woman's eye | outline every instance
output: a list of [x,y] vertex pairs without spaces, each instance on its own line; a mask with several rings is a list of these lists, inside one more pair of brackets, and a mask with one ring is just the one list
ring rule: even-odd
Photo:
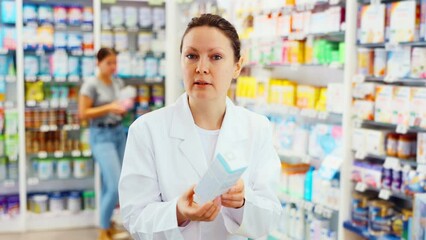
[[212,58],[215,60],[221,60],[222,58],[222,56],[218,55],[214,55]]
[[191,59],[196,59],[196,55],[194,54],[188,54],[187,53],[186,58]]

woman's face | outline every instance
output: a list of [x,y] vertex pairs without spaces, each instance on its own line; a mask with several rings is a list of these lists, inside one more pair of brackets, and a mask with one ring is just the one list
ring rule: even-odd
[[100,70],[101,75],[105,75],[110,76],[115,75],[117,66],[116,68],[117,63],[116,56],[115,54],[110,54],[102,60],[103,61],[98,62],[99,72]]
[[193,99],[208,100],[213,100],[225,98],[232,79],[238,77],[241,69],[241,61],[235,62],[233,49],[230,40],[218,29],[214,27],[203,26],[191,29],[183,39],[181,59],[181,65],[183,73],[185,89],[188,95]]

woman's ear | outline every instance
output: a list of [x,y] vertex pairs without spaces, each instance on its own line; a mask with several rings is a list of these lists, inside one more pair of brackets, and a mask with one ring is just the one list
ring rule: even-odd
[[237,63],[235,63],[236,68],[235,69],[233,75],[233,79],[237,79],[239,76],[241,72],[244,61],[244,57],[240,57],[240,58]]

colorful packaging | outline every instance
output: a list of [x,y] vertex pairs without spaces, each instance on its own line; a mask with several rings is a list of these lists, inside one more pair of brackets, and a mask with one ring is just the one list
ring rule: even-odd
[[372,49],[364,48],[358,48],[358,67],[357,74],[365,76],[372,76],[374,72],[374,53]]
[[61,5],[56,5],[53,10],[53,13],[54,23],[58,25],[58,24],[62,24],[63,25],[67,23],[67,10],[65,6]]
[[128,28],[132,28],[137,27],[138,19],[138,12],[136,7],[133,7],[129,6],[125,8],[125,26]]
[[372,43],[381,43],[385,41],[385,4],[379,4],[377,5],[364,5],[360,7],[360,15],[359,13],[360,18],[359,41],[361,44]]
[[51,57],[51,63],[53,75],[56,78],[66,78],[68,73],[68,56],[66,52],[61,50],[57,50]]
[[365,138],[365,143],[364,147],[365,153],[367,153],[381,156],[386,155],[385,145],[386,141],[386,137],[389,133],[391,131],[380,130],[366,129],[364,130]]
[[[16,28],[14,27],[3,27],[3,34],[2,32],[3,38],[3,48],[10,50],[16,50],[17,42]],[[1,28],[0,30],[1,32]]]
[[414,200],[414,207],[413,211],[414,215],[413,220],[413,235],[408,239],[418,240],[422,240],[426,238],[426,232],[425,232],[423,223],[426,221],[426,194],[416,194]]
[[67,34],[63,32],[55,32],[54,37],[54,45],[55,49],[66,49],[67,47],[68,40],[67,39]]
[[1,14],[2,22],[6,24],[15,24],[16,22],[16,3],[15,1],[5,0],[1,2]]
[[23,8],[23,22],[26,24],[30,22],[37,22],[37,5],[34,4],[24,3]]
[[153,19],[153,28],[156,29],[160,29],[164,27],[165,25],[166,18],[165,15],[165,10],[166,9],[157,7],[155,8],[154,8],[152,13]]
[[70,56],[68,59],[68,76],[80,76],[81,74],[81,69],[80,58],[75,56]]
[[426,164],[426,133],[418,133],[417,138],[417,163],[420,164]]
[[146,52],[150,50],[153,39],[154,38],[152,33],[150,32],[140,32],[138,35],[138,48],[140,52]]
[[327,88],[320,88],[319,98],[315,106],[315,110],[325,112],[327,109]]
[[102,31],[101,34],[101,46],[104,47],[112,48],[114,47],[113,32],[111,31]]
[[37,56],[25,55],[24,58],[24,76],[27,77],[35,77],[38,75],[39,71],[39,59]]
[[383,77],[387,74],[386,73],[387,55],[386,50],[382,48],[377,48],[375,49],[374,50],[374,76],[377,77]]
[[[33,26],[24,26],[23,29],[23,46],[24,50],[34,50],[37,48],[38,42],[37,38],[33,36],[37,36],[37,28]],[[1,46],[3,42],[1,42],[0,45]]]
[[63,158],[65,159],[59,159],[56,164],[56,168],[57,176],[59,179],[66,179],[71,177],[71,160],[69,159]]
[[111,6],[110,11],[110,17],[111,25],[114,27],[120,27],[124,25],[124,8],[121,6]]
[[327,156],[331,155],[336,156],[341,156],[342,152],[342,130],[341,126],[337,126],[322,124],[318,124],[313,127],[309,139],[309,146],[308,150],[310,156],[315,157],[322,159]]
[[53,159],[38,159],[37,162],[37,168],[38,178],[42,180],[51,179],[54,175],[54,163]]
[[285,81],[282,86],[283,105],[288,106],[295,106],[296,104],[296,87],[297,87],[295,83],[289,81]]
[[131,61],[131,57],[129,52],[122,52],[118,54],[117,59],[117,74],[118,76],[123,78],[127,78],[131,77],[132,73],[131,64],[129,64]]
[[326,100],[326,109],[328,112],[342,114],[344,109],[344,87],[343,83],[329,83],[328,85],[327,83]]
[[296,106],[300,108],[308,108],[312,109],[314,108],[316,103],[319,96],[319,89],[311,86],[303,85],[299,85],[297,88],[297,97]]
[[83,23],[92,25],[94,20],[93,9],[92,7],[86,6],[83,9]]
[[394,92],[392,108],[392,112],[391,123],[394,124],[400,124],[406,126],[410,125],[409,124],[409,116],[411,101],[411,88],[409,87],[394,87]]
[[37,28],[37,35],[38,45],[40,48],[47,49],[51,49],[53,48],[54,40],[54,29],[52,26],[46,25],[44,25]]
[[426,106],[426,88],[414,87],[412,88],[411,89],[411,98],[409,115],[410,117],[409,121],[411,126],[419,126],[423,128],[426,128],[426,110],[424,106]]
[[7,197],[7,211],[6,209],[7,215],[9,215],[11,217],[15,217],[19,215],[20,210],[19,201],[19,195],[12,195]]
[[389,42],[411,42],[419,40],[420,22],[419,15],[420,17],[420,5],[418,5],[416,1],[403,1],[399,2],[395,2],[390,4],[390,11]]
[[392,108],[394,92],[393,86],[385,85],[377,85],[376,88],[375,108],[374,117],[374,121],[378,122],[387,123],[391,123],[392,113]]
[[[0,157],[0,181],[4,181],[3,180],[7,179],[7,158],[5,157]],[[0,215],[1,213],[1,209],[0,210]],[[1,208],[1,205],[0,207]]]
[[46,4],[42,4],[38,6],[38,19],[39,23],[43,24],[44,23],[52,23],[53,21],[53,10],[52,6]]
[[82,50],[82,35],[80,34],[74,33],[70,33],[69,35],[68,33],[67,44],[67,49],[70,50]]
[[101,24],[103,28],[109,28],[110,26],[110,15],[109,10],[105,9],[102,9],[101,12]]
[[83,36],[83,40],[82,47],[84,51],[91,50],[95,49],[94,48],[94,34],[92,33],[84,33]]
[[394,78],[402,78],[410,76],[411,68],[411,47],[409,46],[405,46],[401,49],[388,52],[387,61],[387,75]]
[[148,28],[148,27],[152,26],[152,11],[150,7],[142,7],[140,8],[139,9],[139,26],[142,28]]
[[79,5],[70,5],[68,9],[68,21],[69,25],[76,26],[78,26],[82,24],[83,10],[81,6]]
[[128,36],[127,32],[124,31],[114,32],[114,49],[117,51],[123,51],[128,50]]
[[152,56],[147,56],[145,59],[145,76],[146,78],[151,80],[152,82],[152,79],[158,76],[158,59]]
[[411,66],[411,77],[416,78],[426,78],[426,48],[413,47],[412,51]]
[[83,56],[81,62],[81,66],[82,76],[85,77],[89,77],[94,76],[95,72],[96,64],[94,57]]

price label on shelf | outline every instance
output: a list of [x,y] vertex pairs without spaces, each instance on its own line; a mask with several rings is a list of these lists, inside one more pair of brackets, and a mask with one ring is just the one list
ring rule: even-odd
[[71,55],[78,56],[79,56],[83,55],[83,51],[81,50],[72,50],[71,53]]
[[360,83],[365,82],[366,78],[366,76],[359,74],[357,75],[355,75],[352,80],[354,83]]
[[27,183],[30,187],[31,186],[38,185],[40,181],[39,180],[38,178],[32,177],[33,178],[28,178]]
[[386,157],[385,161],[383,166],[387,168],[394,168],[398,166],[400,166],[400,162],[398,158],[390,157]]
[[390,43],[386,43],[385,46],[386,51],[398,51],[402,50],[402,48],[400,44],[395,42],[388,42]]
[[66,77],[55,77],[55,82],[66,82]]
[[71,152],[71,156],[74,157],[80,157],[81,156],[81,152],[79,150],[75,150]]
[[69,76],[68,81],[71,82],[79,82],[80,81],[80,77],[78,76]]
[[426,174],[426,164],[418,164],[417,169],[416,167],[416,171],[422,174]]
[[35,76],[26,76],[25,79],[26,82],[33,82],[37,81],[37,77]]
[[402,134],[406,134],[408,131],[409,126],[408,128],[408,126],[403,124],[399,124],[398,126],[397,124],[396,133]]
[[392,194],[393,193],[389,190],[387,189],[384,189],[380,190],[379,194],[379,198],[384,200],[388,200]]
[[40,127],[40,131],[43,132],[48,132],[50,129],[49,125],[43,125]]
[[329,4],[332,5],[336,5],[340,4],[340,0],[329,0]]
[[14,180],[6,180],[3,182],[3,186],[6,188],[10,188],[15,187],[16,184]]
[[52,81],[52,77],[50,76],[40,76],[39,79],[43,82],[51,82]]
[[83,152],[83,156],[88,157],[90,157],[92,154],[91,150],[86,150],[84,151]]
[[381,4],[381,0],[371,0],[371,5],[380,5]]
[[327,119],[329,114],[327,113],[329,112],[319,112],[318,114],[318,118],[322,120],[323,120]]
[[384,77],[384,82],[389,83],[393,83],[397,81],[398,79],[397,77],[389,75],[388,75]]
[[54,154],[55,158],[62,158],[64,156],[64,152],[62,151],[55,151]]
[[48,155],[47,152],[43,151],[39,152],[38,152],[37,156],[39,157],[37,158],[47,158]]
[[365,192],[367,188],[367,185],[363,182],[358,182],[355,187],[355,190],[359,192]]
[[357,152],[356,150],[355,157],[356,159],[360,160],[364,160],[366,158],[367,154],[365,151],[366,150],[358,150]]

